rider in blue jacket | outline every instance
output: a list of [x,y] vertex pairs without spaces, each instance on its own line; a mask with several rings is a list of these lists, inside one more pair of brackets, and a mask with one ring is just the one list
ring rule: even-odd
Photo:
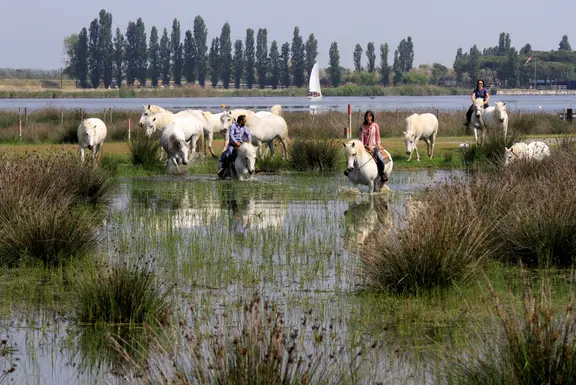
[[218,175],[222,177],[226,169],[230,163],[233,163],[237,154],[237,150],[241,145],[245,135],[249,144],[250,142],[251,144],[252,138],[250,133],[245,125],[246,121],[245,115],[240,115],[237,120],[229,129],[228,137],[229,139],[229,146],[221,155],[218,161]]

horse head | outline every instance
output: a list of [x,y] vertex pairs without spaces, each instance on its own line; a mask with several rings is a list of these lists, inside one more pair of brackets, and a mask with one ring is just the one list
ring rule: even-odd
[[501,123],[503,123],[507,115],[506,106],[505,102],[496,102],[495,105],[495,111],[498,118]]
[[484,105],[484,100],[479,98],[478,98],[474,100],[473,107],[474,112],[473,112],[477,119],[474,126],[478,126],[483,124],[483,114],[485,110]]
[[406,149],[406,154],[409,155],[413,152],[416,146],[418,141],[416,135],[416,122],[414,121],[418,115],[414,114],[405,119],[405,131],[403,132]]
[[352,171],[357,163],[357,157],[358,149],[356,145],[356,141],[352,141],[348,143],[343,143],[343,144],[345,148],[345,154],[347,162],[347,167],[345,173],[345,175],[349,175],[347,174]]
[[148,137],[150,137],[153,135],[157,128],[158,123],[158,116],[152,115],[153,116],[148,116],[140,120],[143,122],[141,127],[145,128],[145,132]]
[[234,120],[230,114],[231,113],[225,113],[220,116],[221,129],[220,127],[220,131],[223,132],[227,132],[232,124],[234,123]]
[[255,174],[256,166],[255,167],[256,159],[256,150],[254,146],[249,143],[243,143],[239,150],[238,159],[240,159],[243,165],[251,176]]
[[169,137],[170,145],[169,156],[175,165],[178,166],[178,160],[181,160],[184,165],[188,165],[188,155],[189,149],[184,140],[177,137],[177,136],[173,134]]
[[84,123],[84,139],[88,149],[92,150],[94,149],[96,134],[96,130],[97,126],[96,125],[92,126],[86,121]]

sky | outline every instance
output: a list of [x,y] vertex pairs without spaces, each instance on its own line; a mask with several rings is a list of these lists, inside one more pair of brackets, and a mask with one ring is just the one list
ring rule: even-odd
[[[19,68],[52,69],[60,68],[65,57],[63,53],[63,38],[84,28],[104,9],[113,15],[113,31],[118,25],[124,34],[128,23],[141,17],[146,26],[147,40],[153,24],[160,30],[167,28],[169,34],[175,17],[180,21],[182,38],[186,29],[192,29],[195,15],[202,16],[208,29],[208,46],[213,37],[219,36],[222,25],[227,21],[231,26],[232,41],[245,38],[246,29],[268,28],[268,44],[275,40],[280,44],[292,41],[294,27],[298,26],[304,42],[312,32],[318,41],[318,58],[321,68],[327,67],[329,47],[334,40],[338,43],[341,66],[353,68],[353,50],[357,43],[365,49],[368,42],[374,41],[377,51],[377,64],[379,64],[379,45],[386,42],[390,48],[388,62],[392,64],[394,51],[402,39],[411,36],[414,44],[414,65],[438,62],[451,68],[458,48],[462,47],[466,52],[475,43],[479,49],[497,45],[500,31],[510,33],[512,45],[519,49],[529,42],[535,50],[556,50],[563,35],[567,34],[572,45],[576,48],[575,0],[553,0],[549,3],[512,0],[480,1],[477,6],[461,0],[405,1],[364,0],[358,3],[335,0],[330,2],[295,0],[284,2],[265,0],[227,0],[194,2],[179,0],[104,0],[87,2],[75,0],[1,0],[0,45],[3,49],[0,58],[0,68]],[[367,62],[364,54],[363,65]]]

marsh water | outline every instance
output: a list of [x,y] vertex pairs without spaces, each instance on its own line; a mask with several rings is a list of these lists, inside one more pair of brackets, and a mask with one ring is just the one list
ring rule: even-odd
[[[391,192],[374,197],[358,193],[341,173],[330,175],[260,175],[254,180],[243,183],[216,181],[213,176],[199,176],[122,179],[100,230],[102,238],[96,258],[113,263],[129,260],[152,263],[161,280],[176,285],[175,297],[179,313],[191,322],[198,319],[211,319],[215,314],[238,311],[242,301],[256,292],[288,308],[286,326],[297,325],[307,313],[316,319],[329,322],[345,344],[356,336],[397,342],[399,330],[385,327],[389,311],[369,295],[357,293],[362,279],[358,272],[358,244],[379,236],[399,225],[405,214],[405,201],[410,195],[426,186],[465,175],[460,171],[394,171],[390,181]],[[57,384],[124,383],[99,347],[72,333],[70,305],[58,303],[62,293],[55,292],[52,303],[25,303],[16,299],[0,320],[0,336],[14,345],[15,351],[9,358],[17,367],[7,383]],[[390,364],[389,373],[410,377],[413,371],[408,360]],[[381,354],[390,354],[391,347],[384,345]],[[386,210],[374,210],[377,205]]]

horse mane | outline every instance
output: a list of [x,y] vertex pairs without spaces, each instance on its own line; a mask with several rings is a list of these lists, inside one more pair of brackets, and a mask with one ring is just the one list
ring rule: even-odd
[[350,145],[354,144],[354,148],[356,149],[358,153],[362,154],[363,153],[367,153],[362,142],[359,140],[355,139],[348,142],[348,145]]
[[159,106],[155,105],[148,105],[146,109],[152,114],[154,114],[162,112],[167,112],[171,113],[171,112]]

